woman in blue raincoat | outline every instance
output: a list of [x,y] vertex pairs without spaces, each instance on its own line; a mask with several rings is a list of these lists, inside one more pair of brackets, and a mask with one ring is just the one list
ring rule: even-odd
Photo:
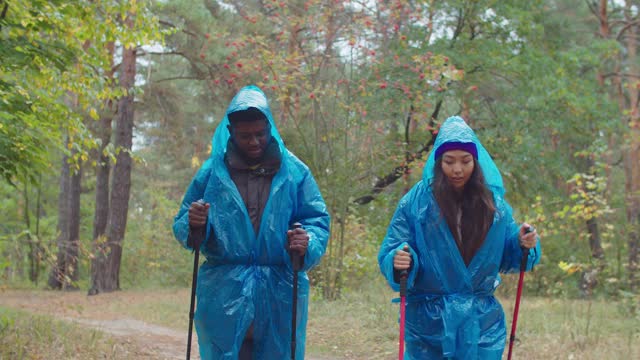
[[399,272],[408,268],[406,320],[406,346],[405,359],[501,359],[506,341],[506,328],[503,308],[493,294],[500,281],[499,272],[514,272],[519,270],[524,248],[528,252],[527,271],[539,262],[541,251],[536,231],[525,233],[526,224],[518,225],[513,218],[511,207],[504,198],[505,191],[499,170],[472,130],[461,118],[456,116],[446,120],[442,125],[424,169],[423,178],[399,202],[378,255],[380,269],[394,290],[398,291]]
[[[232,100],[213,137],[211,155],[194,177],[186,192],[173,226],[175,237],[185,247],[190,249],[189,235],[191,226],[207,224],[206,238],[200,248],[207,261],[200,267],[197,285],[197,307],[194,320],[202,359],[267,359],[279,360],[291,358],[291,338],[293,271],[288,249],[303,255],[304,263],[299,276],[297,310],[296,359],[303,359],[306,327],[309,284],[305,271],[318,264],[325,251],[328,239],[330,221],[323,198],[308,167],[292,153],[287,150],[277,130],[265,94],[256,86],[247,86],[239,91]],[[303,229],[289,230],[293,222],[302,223]],[[198,199],[203,199],[206,205],[197,204]]]

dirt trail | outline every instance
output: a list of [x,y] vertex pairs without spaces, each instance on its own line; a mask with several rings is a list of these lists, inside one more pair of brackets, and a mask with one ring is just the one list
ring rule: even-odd
[[[123,318],[111,320],[100,320],[69,318],[64,319],[110,334],[115,337],[122,339],[128,342],[135,342],[143,356],[155,359],[184,359],[186,351],[186,335],[164,327],[150,324],[137,320]],[[194,331],[194,336],[192,343],[191,359],[199,359],[197,346],[195,346],[197,339]]]
[[[136,360],[165,360],[184,359],[186,354],[187,331],[181,331],[127,317],[118,310],[127,307],[134,307],[152,303],[160,297],[175,299],[188,299],[190,294],[186,291],[172,292],[162,292],[124,291],[102,294],[95,296],[88,296],[82,291],[63,292],[57,291],[37,291],[5,290],[0,288],[0,305],[34,313],[52,316],[61,320],[73,322],[110,334],[118,341],[132,346]],[[192,342],[191,359],[200,360],[197,344],[197,336],[194,328]],[[305,360],[334,360],[329,358],[306,355]],[[188,319],[188,304],[183,304],[185,311],[185,329]]]
[[[134,345],[136,359],[158,359],[163,360],[184,359],[186,351],[187,333],[126,317],[111,310],[112,304],[116,302],[123,306],[134,304],[139,301],[140,294],[121,292],[89,296],[82,292],[26,291],[0,291],[0,305],[14,308],[38,314],[49,315],[62,320],[73,322],[107,333],[114,337],[117,341]],[[192,342],[191,358],[195,360],[199,358],[197,346],[197,337],[194,330]]]

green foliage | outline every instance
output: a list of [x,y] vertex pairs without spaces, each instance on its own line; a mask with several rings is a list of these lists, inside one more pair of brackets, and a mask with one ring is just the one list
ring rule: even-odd
[[[108,77],[103,77],[104,69],[109,72],[110,54],[105,46],[108,42],[117,41],[127,46],[142,43],[151,43],[159,39],[157,28],[157,18],[145,15],[145,2],[127,2],[107,0],[97,1],[5,1],[6,15],[0,21],[0,56],[3,60],[0,66],[0,175],[10,184],[14,178],[36,182],[37,174],[50,169],[47,152],[69,150],[63,140],[65,135],[70,136],[71,146],[79,148],[78,157],[86,157],[84,150],[92,147],[93,143],[83,122],[84,117],[97,119],[101,100],[115,98],[127,90],[113,88]],[[114,19],[125,19],[128,13],[137,14],[133,32],[118,24]]]
[[[313,271],[312,280],[329,299],[352,287],[368,274],[377,273],[376,252],[399,196],[419,179],[425,157],[409,163],[405,153],[416,151],[430,140],[435,126],[446,117],[459,112],[466,116],[503,171],[509,197],[519,219],[534,222],[543,236],[543,260],[529,289],[548,294],[577,294],[577,278],[556,266],[560,261],[582,263],[590,257],[584,228],[585,207],[569,197],[567,180],[578,174],[589,174],[584,159],[573,154],[589,152],[595,135],[618,131],[609,119],[615,115],[615,105],[599,95],[595,72],[600,61],[612,58],[617,51],[611,42],[592,38],[593,24],[585,20],[589,10],[581,2],[562,8],[545,1],[455,1],[424,3],[399,2],[397,8],[387,8],[381,3],[366,9],[345,1],[339,12],[329,12],[322,1],[306,2],[304,10],[292,1],[258,7],[247,1],[241,11],[209,2],[195,5],[179,0],[157,5],[160,13],[180,29],[168,39],[169,49],[179,56],[161,56],[151,78],[161,80],[181,77],[175,81],[149,82],[145,92],[143,133],[148,141],[140,152],[146,161],[141,179],[160,173],[161,182],[145,181],[145,188],[156,187],[177,203],[198,163],[208,156],[211,132],[235,90],[248,83],[256,83],[267,91],[281,132],[289,148],[310,165],[329,206],[333,221],[329,248],[321,266]],[[353,199],[369,192],[372,183],[398,165],[410,164],[409,171],[367,206],[354,206]],[[619,236],[608,230],[615,225],[616,214],[600,213],[605,244],[615,244]],[[573,218],[559,218],[564,207],[575,201]],[[620,250],[617,246],[608,246],[607,257]],[[599,188],[597,201],[607,201]],[[617,269],[619,262],[614,261],[609,269]],[[602,173],[595,179],[601,187]]]
[[174,238],[171,225],[178,208],[175,201],[168,199],[165,195],[152,188],[136,192],[131,202],[131,208],[127,230],[126,241],[127,245],[123,252],[121,276],[121,284],[125,288],[189,286],[193,268],[193,256],[191,252],[183,248]]
[[[242,86],[253,82],[263,88],[269,97],[278,127],[289,148],[310,166],[332,214],[332,233],[327,254],[311,275],[315,290],[330,300],[346,294],[368,278],[378,276],[377,251],[391,216],[402,194],[420,179],[427,151],[412,159],[411,155],[430,143],[439,123],[449,115],[462,114],[472,125],[502,171],[516,220],[534,223],[542,237],[543,260],[527,281],[527,290],[541,295],[580,296],[580,278],[587,269],[600,268],[595,296],[624,298],[627,251],[624,212],[624,174],[616,161],[624,149],[610,139],[625,139],[620,111],[596,79],[601,66],[615,64],[622,51],[618,42],[593,36],[599,25],[583,1],[450,1],[374,3],[311,1],[253,2],[187,1],[129,2],[101,0],[68,2],[56,1],[9,2],[9,13],[0,23],[0,173],[17,188],[42,173],[47,194],[38,242],[52,246],[55,235],[55,179],[47,177],[59,151],[74,152],[73,164],[90,163],[87,151],[95,146],[88,119],[107,114],[104,101],[124,94],[107,75],[110,66],[105,44],[144,45],[139,53],[140,89],[136,89],[136,115],[133,184],[121,275],[123,288],[189,284],[193,258],[173,238],[170,226],[184,191],[199,165],[210,155],[210,138],[232,95]],[[27,267],[27,229],[20,215],[24,208],[21,195],[3,185],[1,251],[5,258],[0,265],[20,279]],[[82,205],[81,287],[85,283],[91,254],[92,175],[85,175]],[[353,201],[372,192],[373,183],[399,168],[401,176],[363,207]],[[587,221],[597,222],[605,258],[604,265],[592,258]],[[135,12],[138,32],[126,32],[118,21]],[[160,41],[158,19],[162,19],[167,41]],[[498,292],[509,296],[512,287],[504,285]],[[68,145],[62,142],[66,133],[71,138]]]
[[[0,185],[0,192],[3,196],[0,202],[0,216],[3,220],[0,230],[0,274],[0,281],[5,283],[18,284],[25,283],[27,279],[38,282],[45,271],[49,251],[55,243],[56,231],[56,220],[55,203],[57,187],[38,187],[23,183],[9,184],[3,181]],[[55,182],[54,177],[41,177],[40,181],[46,183]],[[15,191],[20,187],[23,191]]]
[[7,359],[38,359],[45,358],[70,359],[75,358],[94,359],[98,358],[107,359],[126,359],[129,351],[118,344],[114,340],[95,330],[88,330],[75,325],[70,325],[44,316],[34,315],[21,311],[0,307],[0,358]]

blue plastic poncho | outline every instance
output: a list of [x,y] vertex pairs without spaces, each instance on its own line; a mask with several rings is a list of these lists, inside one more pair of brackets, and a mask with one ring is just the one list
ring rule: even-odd
[[[459,117],[451,117],[442,124],[432,151],[426,163],[422,179],[399,202],[378,255],[380,269],[394,290],[398,291],[400,285],[393,280],[393,258],[395,251],[409,245],[413,265],[409,274],[406,315],[406,348],[405,359],[501,359],[506,340],[506,329],[503,308],[493,295],[500,282],[499,272],[519,271],[522,254],[518,239],[519,225],[514,221],[511,208],[503,197],[505,192],[500,174],[495,164],[470,127]],[[478,150],[478,161],[484,173],[486,183],[492,191],[496,209],[493,223],[483,244],[467,267],[458,249],[455,241],[432,193],[430,185],[434,175],[433,171],[435,150],[444,143],[452,141],[461,142],[474,142]],[[539,261],[541,253],[539,241],[537,247],[529,251],[527,270]]]
[[230,104],[225,114],[254,107],[262,111],[270,122],[273,139],[279,144],[282,156],[280,169],[273,178],[269,197],[262,216],[259,233],[255,233],[244,203],[224,163],[224,156],[229,138],[228,121],[226,114],[216,130],[212,142],[212,154],[196,174],[186,192],[180,209],[174,220],[173,230],[177,239],[186,247],[189,232],[188,211],[191,203],[201,198],[211,204],[208,216],[207,237],[200,250],[207,259],[199,269],[197,285],[197,307],[195,320],[201,357],[205,360],[220,359],[236,359],[247,329],[253,322],[254,358],[280,360],[290,358],[293,274],[289,255],[285,248],[287,241],[286,233],[293,222],[300,222],[310,237],[303,268],[299,275],[297,313],[297,340],[296,359],[304,359],[309,282],[305,271],[318,264],[325,251],[328,239],[330,219],[323,199],[316,183],[307,166],[286,149],[276,127],[265,95],[258,87],[249,86],[240,90]]

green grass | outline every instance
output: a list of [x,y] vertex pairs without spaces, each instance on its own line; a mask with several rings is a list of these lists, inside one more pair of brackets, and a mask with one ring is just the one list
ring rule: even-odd
[[380,282],[372,282],[362,290],[345,292],[339,301],[312,300],[309,311],[309,320],[307,330],[307,348],[309,353],[337,357],[341,359],[390,359],[397,358],[398,316],[398,303],[391,303],[392,299],[398,296]]
[[[640,318],[625,313],[622,305],[612,301],[594,301],[540,298],[528,297],[526,292],[521,303],[517,333],[518,341],[514,348],[514,359],[640,359]],[[362,290],[346,292],[340,301],[328,301],[314,298],[310,304],[307,334],[307,354],[336,359],[365,359],[369,360],[397,358],[398,314],[398,304],[390,301],[398,295],[390,290],[382,280],[376,279],[361,285]],[[143,304],[119,304],[113,309],[127,313],[132,317],[181,330],[187,326],[190,292],[183,289],[154,291]],[[511,326],[514,298],[503,297],[499,299],[504,307],[508,333]]]
[[34,315],[21,311],[0,307],[0,359],[117,359],[134,359],[130,348],[115,341],[98,331],[90,330],[61,321],[57,321],[45,316]]
[[[621,304],[611,301],[570,300],[539,298],[525,298],[521,304],[521,313],[519,317],[517,334],[520,341],[517,345],[518,353],[529,354],[524,358],[573,359],[640,359],[640,319],[636,316],[631,316],[624,311]],[[513,306],[512,301],[503,301],[509,327],[511,321]]]
[[[525,292],[521,305],[517,333],[518,340],[514,349],[514,359],[522,360],[545,359],[581,360],[612,359],[640,359],[640,318],[621,303],[601,300],[595,301],[541,298],[529,296]],[[391,291],[380,278],[361,283],[361,289],[343,293],[342,300],[327,301],[314,297],[310,303],[307,333],[307,353],[310,357],[328,359],[357,359],[376,360],[397,358],[398,304],[390,301],[398,295]],[[115,344],[100,334],[90,332],[72,333],[74,328],[22,313],[9,313],[4,309],[0,314],[2,330],[0,340],[0,359],[20,359],[18,351],[29,351],[46,357],[30,357],[52,359],[72,358],[63,353],[51,355],[46,351],[77,346],[84,348],[103,347],[94,353],[115,354]],[[66,310],[78,317],[90,317],[95,305],[90,302],[101,301],[100,309],[124,317],[133,318],[185,332],[188,325],[190,289],[129,290],[91,297],[75,297],[83,303],[71,305],[65,297]],[[504,307],[508,332],[511,324],[514,299],[505,295],[499,298]],[[34,291],[32,295],[42,297],[49,303],[55,299],[61,304],[63,293]],[[12,347],[13,355],[9,356],[5,350],[6,344],[21,344]],[[6,328],[20,329],[15,334]],[[93,358],[91,354],[77,358]],[[29,329],[40,329],[37,333]]]
[[[514,346],[514,359],[640,359],[640,318],[627,313],[621,304],[610,301],[594,301],[536,298],[529,297],[525,294],[520,305],[517,333],[518,342]],[[397,357],[398,342],[398,304],[389,302],[398,295],[381,282],[376,281],[368,285],[366,290],[346,294],[342,300],[335,302],[315,301],[311,304],[307,339],[309,352],[334,356],[341,359],[392,359]],[[514,298],[499,298],[504,308],[507,325],[507,336],[511,328]]]

